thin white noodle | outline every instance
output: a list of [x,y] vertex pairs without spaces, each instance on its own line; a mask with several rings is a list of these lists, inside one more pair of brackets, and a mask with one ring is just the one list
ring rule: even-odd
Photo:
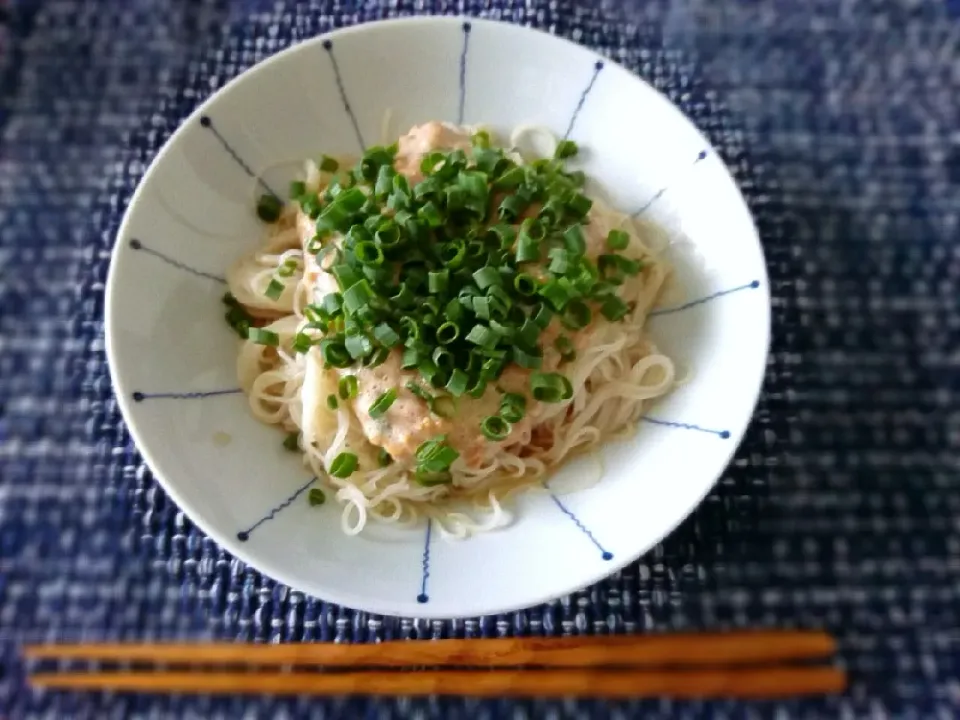
[[[453,486],[423,487],[414,481],[409,460],[378,467],[378,447],[368,437],[353,402],[342,402],[334,413],[327,408],[326,398],[337,391],[337,373],[323,368],[317,347],[304,354],[293,353],[292,344],[297,332],[316,335],[303,318],[303,308],[322,292],[322,285],[329,277],[302,248],[295,207],[287,206],[280,221],[273,226],[258,251],[238,260],[226,274],[230,290],[254,317],[268,320],[267,328],[280,335],[279,348],[267,348],[244,340],[238,356],[238,376],[255,418],[300,433],[304,463],[333,489],[333,498],[342,505],[341,526],[345,534],[356,535],[371,521],[406,526],[430,519],[442,537],[456,539],[502,527],[513,519],[503,506],[518,493],[540,487],[546,476],[569,456],[591,450],[605,440],[630,433],[651,400],[668,392],[677,383],[674,363],[655,348],[645,333],[645,324],[670,271],[658,254],[661,247],[656,233],[597,201],[590,213],[590,228],[603,238],[613,228],[626,229],[631,239],[625,254],[644,259],[644,271],[622,285],[622,297],[633,298],[634,308],[620,324],[597,320],[576,338],[578,357],[563,368],[575,390],[571,400],[556,404],[529,403],[528,422],[503,443],[485,443],[469,464],[462,455],[452,466]],[[558,140],[547,128],[529,125],[516,127],[510,138],[511,155],[521,161],[520,147],[530,140],[549,146],[538,150],[551,156]],[[344,480],[327,475],[335,457],[345,450],[357,454],[360,468]],[[332,177],[311,160],[301,164],[303,181],[312,189],[321,190]],[[294,267],[279,298],[272,300],[262,293],[288,260]],[[603,467],[594,477],[579,479],[568,492],[598,483]],[[544,363],[559,356],[551,346],[545,354]],[[385,116],[382,129],[386,140],[391,118]]]

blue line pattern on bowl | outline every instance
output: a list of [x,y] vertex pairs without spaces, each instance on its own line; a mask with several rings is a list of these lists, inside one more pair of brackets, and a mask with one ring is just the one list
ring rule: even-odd
[[578,103],[571,117],[567,128],[563,138],[568,139],[575,125],[577,119],[584,105],[589,94],[593,88],[601,70],[603,69],[604,65],[603,61],[597,60],[594,65],[594,71],[589,83],[582,93]]
[[466,74],[467,58],[471,28],[471,22],[464,22],[462,26],[463,38],[463,45],[460,59],[459,80],[458,124],[462,126],[464,119],[465,92],[466,90]]
[[357,119],[350,104],[342,78],[338,63],[333,51],[333,42],[328,39],[323,41],[323,47],[328,53],[338,89],[345,111],[351,121],[361,152],[365,152],[366,146]]
[[429,570],[430,560],[430,551],[432,532],[432,520],[428,519],[425,536],[424,547],[421,563],[421,583],[420,592],[417,597],[417,602],[422,604],[429,602],[429,596],[427,593],[427,584],[430,574]]
[[698,425],[665,420],[646,416],[642,416],[641,421],[649,423],[673,428],[691,430],[715,435],[722,439],[728,439],[730,436],[730,432],[726,430],[719,430],[707,428]]
[[193,268],[165,254],[151,248],[145,245],[139,239],[131,239],[129,242],[129,247],[134,250],[143,252],[159,259],[169,265],[197,276],[212,280],[221,283],[227,283],[224,277]]
[[[631,214],[631,217],[635,218],[642,214],[647,210],[666,193],[669,188],[668,186],[664,186],[659,190],[647,201]],[[691,165],[692,168],[708,157],[708,150],[704,149],[699,152]]]
[[262,525],[276,517],[276,515],[289,506],[301,495],[317,481],[317,477],[313,477],[296,490],[285,500],[271,510],[247,529],[239,531],[236,536],[239,541],[246,542],[254,531]]
[[680,312],[712,301],[724,296],[746,290],[759,288],[760,284],[759,280],[754,280],[749,283],[718,291],[709,295],[696,299],[674,307],[670,307],[654,310],[649,313],[649,317],[656,317]]
[[564,504],[556,494],[550,491],[548,483],[544,482],[543,487],[547,489],[553,502],[561,512],[571,520],[574,524],[590,541],[600,552],[603,560],[607,561],[612,560],[614,556],[612,552],[608,551],[597,539],[590,529]]
[[146,393],[138,391],[132,392],[132,399],[136,402],[142,402],[146,400],[161,399],[202,399],[210,397],[237,394],[243,391],[239,388],[224,389],[207,391],[181,392]]
[[221,146],[244,171],[250,177],[254,179],[271,195],[275,198],[280,199],[280,197],[268,184],[253,171],[251,167],[247,164],[215,126],[211,117],[205,114],[200,116],[200,122],[201,126],[211,131],[219,142]]

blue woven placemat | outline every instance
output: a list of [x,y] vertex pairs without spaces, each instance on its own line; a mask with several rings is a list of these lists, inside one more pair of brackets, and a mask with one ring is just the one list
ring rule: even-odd
[[[326,2],[158,0],[23,0],[0,12],[0,677],[0,718],[214,718],[273,717],[468,718],[869,717],[954,718],[960,716],[960,371],[960,73],[960,15],[954,2],[905,3],[894,0],[660,1]],[[158,148],[196,104],[249,65],[295,41],[344,24],[413,12],[464,12],[546,27],[622,62],[669,95],[707,134],[732,168],[755,213],[769,261],[775,336],[766,386],[751,430],[727,473],[698,511],[649,555],[594,588],[525,612],[444,623],[377,617],[324,603],[273,583],[228,556],[195,529],[156,485],[131,443],[112,396],[103,349],[102,294],[114,233],[133,189]],[[26,688],[17,645],[42,639],[195,637],[366,642],[377,639],[595,633],[756,626],[823,627],[837,635],[854,683],[845,697],[757,704],[642,701],[626,703],[379,699],[255,700],[34,693]]]

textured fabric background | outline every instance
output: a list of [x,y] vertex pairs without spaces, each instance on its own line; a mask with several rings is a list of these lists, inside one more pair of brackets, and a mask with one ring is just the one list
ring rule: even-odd
[[[957,2],[890,0],[704,0],[384,2],[225,0],[24,0],[0,4],[0,417],[0,717],[9,718],[585,718],[960,718],[960,149],[960,9]],[[773,285],[774,338],[766,385],[752,428],[731,466],[707,501],[663,544],[619,574],[586,591],[521,613],[446,623],[386,619],[332,606],[277,585],[229,557],[192,527],[158,488],[130,442],[111,393],[103,349],[102,294],[113,237],[131,192],[158,148],[195,105],[240,71],[298,39],[355,22],[416,12],[477,14],[549,28],[624,63],[673,98],[708,135],[735,172],[760,226]],[[759,704],[640,701],[627,703],[381,699],[245,700],[35,693],[25,688],[17,645],[41,639],[194,637],[361,642],[390,638],[602,633],[735,626],[820,626],[837,634],[853,684],[845,697]]]

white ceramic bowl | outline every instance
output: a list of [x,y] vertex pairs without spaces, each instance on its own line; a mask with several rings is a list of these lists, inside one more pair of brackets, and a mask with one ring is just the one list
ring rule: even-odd
[[[626,70],[574,44],[524,28],[479,20],[422,18],[361,25],[298,44],[245,72],[196,110],[157,155],[130,204],[116,242],[107,289],[107,348],[118,400],[137,446],[166,491],[200,528],[235,556],[279,581],[327,600],[372,612],[423,617],[468,616],[506,611],[537,604],[598,581],[647,551],[690,513],[720,476],[747,426],[761,385],[769,337],[769,296],[761,247],[747,208],[727,170],[697,129],[661,95]],[[519,499],[510,527],[463,541],[445,541],[425,527],[412,530],[370,529],[352,539],[340,534],[340,508],[330,502],[318,510],[305,501],[311,478],[296,456],[281,449],[276,430],[253,420],[235,378],[236,339],[222,320],[223,275],[229,263],[260,240],[261,228],[252,211],[252,169],[267,168],[262,179],[271,187],[286,188],[298,161],[326,153],[356,153],[363,143],[378,144],[386,109],[390,109],[394,134],[429,119],[489,124],[504,132],[520,123],[540,123],[581,143],[584,171],[601,182],[609,200],[622,210],[635,210],[668,231],[680,290],[650,322],[657,343],[692,373],[690,381],[657,404],[632,440],[611,444],[602,451],[603,479],[591,489],[563,495],[563,484],[581,472],[596,472],[596,460],[579,460],[564,467],[549,480],[553,492],[532,492]]]

